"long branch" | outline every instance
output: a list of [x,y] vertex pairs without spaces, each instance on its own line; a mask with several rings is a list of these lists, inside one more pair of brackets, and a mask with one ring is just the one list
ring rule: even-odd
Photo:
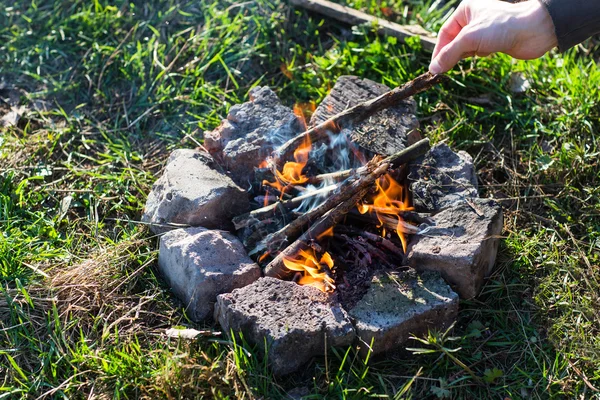
[[410,37],[418,36],[423,47],[432,51],[436,44],[437,40],[428,32],[423,28],[417,25],[400,25],[382,18],[378,18],[360,11],[338,4],[325,0],[290,0],[290,2],[296,6],[302,7],[311,11],[320,13],[330,18],[336,19],[345,23],[353,25],[366,25],[374,27],[378,33],[395,37],[403,41]]
[[356,105],[343,111],[336,115],[295,137],[291,139],[276,150],[273,154],[273,161],[276,167],[281,167],[281,164],[291,158],[295,149],[296,149],[309,137],[312,142],[323,140],[328,137],[326,132],[334,127],[337,128],[345,128],[356,122],[362,121],[380,110],[387,108],[401,101],[426,90],[446,79],[444,75],[434,75],[427,72],[408,82],[401,86],[395,88],[375,98]]

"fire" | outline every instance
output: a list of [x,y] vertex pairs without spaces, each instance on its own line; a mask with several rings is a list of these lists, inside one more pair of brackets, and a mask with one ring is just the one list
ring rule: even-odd
[[286,185],[300,185],[305,183],[308,181],[308,177],[302,173],[304,168],[308,162],[309,158],[309,154],[312,148],[310,137],[306,136],[304,141],[294,152],[294,156],[295,162],[286,162],[281,171],[275,171],[277,180],[274,182],[263,181],[263,185],[267,185],[275,188],[283,193]]
[[266,160],[264,160],[260,163],[258,168],[264,169],[269,167],[269,163],[268,159]]
[[332,269],[334,265],[333,259],[329,253],[325,252],[321,258],[317,261],[317,256],[313,249],[301,250],[298,255],[293,258],[284,258],[283,263],[290,270],[302,273],[302,276],[298,282],[301,285],[307,285],[315,287],[324,292],[328,292],[335,289],[334,280],[326,271]]
[[319,235],[317,236],[317,240],[320,240],[327,237],[333,237],[334,235],[334,227],[331,227],[329,228]]
[[402,243],[403,248],[406,253],[407,242],[402,225],[403,221],[400,215],[400,211],[412,210],[414,208],[408,206],[408,190],[397,182],[388,174],[376,182],[377,190],[376,194],[371,204],[359,204],[357,207],[360,213],[364,214],[368,212],[375,212],[380,223],[378,227],[382,228],[382,236],[385,236],[386,219],[393,218],[397,218],[397,226],[396,231]]
[[293,112],[302,124],[305,130],[307,129],[307,119],[310,118],[316,109],[316,105],[313,101],[306,103],[298,103],[294,104],[293,108]]
[[260,263],[264,261],[270,254],[270,251],[268,251],[266,252],[259,257],[258,262]]

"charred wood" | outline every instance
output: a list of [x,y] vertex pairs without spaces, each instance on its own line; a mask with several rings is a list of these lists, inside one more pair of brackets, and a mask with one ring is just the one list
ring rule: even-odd
[[350,226],[343,225],[335,228],[339,231],[351,234],[360,236],[374,243],[379,245],[387,250],[392,254],[397,257],[401,260],[404,260],[405,255],[402,249],[398,247],[390,240],[386,238],[367,231],[361,230]]

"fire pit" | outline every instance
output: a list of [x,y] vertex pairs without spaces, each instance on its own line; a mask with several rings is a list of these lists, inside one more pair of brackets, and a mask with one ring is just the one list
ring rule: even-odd
[[476,297],[495,262],[502,225],[501,207],[492,200],[478,198],[476,177],[471,157],[463,152],[456,153],[443,143],[430,148],[428,140],[419,138],[415,101],[409,97],[437,83],[441,78],[427,74],[395,90],[368,80],[349,76],[340,78],[329,94],[306,122],[307,107],[286,108],[268,87],[252,88],[249,102],[232,107],[227,118],[215,131],[205,133],[205,149],[175,151],[149,196],[143,218],[161,238],[158,267],[178,297],[186,304],[188,315],[197,320],[214,317],[226,333],[242,332],[246,340],[260,347],[268,346],[268,360],[275,374],[290,373],[331,346],[359,345],[362,352],[383,353],[400,347],[412,334],[421,335],[429,329],[445,329],[455,321],[459,298]]

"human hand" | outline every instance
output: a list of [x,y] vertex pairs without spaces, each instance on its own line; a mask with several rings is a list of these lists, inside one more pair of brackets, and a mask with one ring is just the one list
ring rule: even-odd
[[450,18],[443,26],[438,35],[438,41],[434,50],[429,71],[435,74],[446,72],[452,68],[463,58],[474,56],[486,56],[496,52],[501,52],[522,60],[539,58],[558,44],[552,19],[541,1],[535,0],[512,4],[496,0],[464,0]]

